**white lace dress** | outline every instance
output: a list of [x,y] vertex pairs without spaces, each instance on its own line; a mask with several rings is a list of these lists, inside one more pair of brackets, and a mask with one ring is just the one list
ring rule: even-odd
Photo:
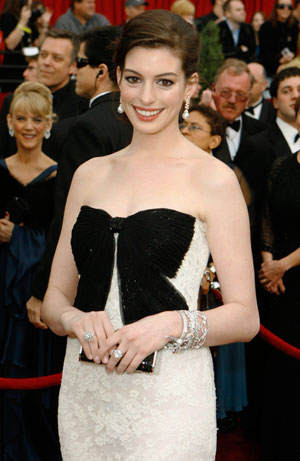
[[[141,372],[120,375],[106,373],[104,366],[78,361],[80,346],[78,340],[69,338],[68,342],[59,401],[59,432],[63,461],[167,461],[211,461],[215,459],[216,437],[215,389],[211,354],[209,348],[204,347],[199,350],[187,351],[175,354],[168,350],[158,351],[154,374]],[[185,298],[190,310],[196,310],[199,285],[209,254],[205,233],[205,225],[200,221],[195,219],[193,237],[175,278],[169,280]],[[120,313],[118,280],[116,268],[114,269],[111,286],[105,309],[116,329],[122,325]]]

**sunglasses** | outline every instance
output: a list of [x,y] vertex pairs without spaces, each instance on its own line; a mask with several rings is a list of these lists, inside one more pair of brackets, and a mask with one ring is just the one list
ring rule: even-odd
[[292,5],[288,4],[278,4],[277,7],[277,9],[284,9],[286,8],[290,10],[294,10],[293,9]]
[[77,58],[76,65],[77,69],[80,69],[88,65],[92,65],[92,64],[88,58],[78,57]]

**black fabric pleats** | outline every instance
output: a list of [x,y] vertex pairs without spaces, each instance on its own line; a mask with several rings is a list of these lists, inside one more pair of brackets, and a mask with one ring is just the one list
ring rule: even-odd
[[83,206],[75,223],[72,234],[72,248],[75,260],[80,277],[77,293],[74,305],[83,311],[104,310],[110,288],[114,264],[115,244],[114,233],[119,233],[117,244],[117,264],[123,322],[127,324],[153,314],[168,310],[188,309],[186,301],[169,280],[175,277],[193,238],[195,217],[172,209],[163,208],[144,210],[136,213],[126,218],[112,217],[104,210]]

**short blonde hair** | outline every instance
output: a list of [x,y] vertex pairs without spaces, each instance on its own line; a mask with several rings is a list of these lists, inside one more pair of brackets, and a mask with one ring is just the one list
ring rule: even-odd
[[172,5],[170,11],[182,17],[185,16],[190,16],[190,15],[194,16],[195,14],[196,8],[195,10],[195,5],[188,0],[176,0]]
[[9,112],[12,117],[15,114],[16,110],[20,110],[34,114],[53,121],[52,102],[52,98],[50,90],[43,84],[38,82],[24,82],[17,87],[14,93],[13,99],[11,103]]

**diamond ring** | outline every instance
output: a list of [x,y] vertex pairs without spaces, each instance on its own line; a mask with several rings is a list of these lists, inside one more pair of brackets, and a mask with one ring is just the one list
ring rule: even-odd
[[91,331],[87,331],[83,333],[83,337],[85,341],[89,342],[93,341],[93,340],[95,337],[94,333]]
[[112,349],[112,354],[114,357],[115,358],[120,360],[123,356],[123,354],[121,350],[119,349],[114,349],[113,351]]

